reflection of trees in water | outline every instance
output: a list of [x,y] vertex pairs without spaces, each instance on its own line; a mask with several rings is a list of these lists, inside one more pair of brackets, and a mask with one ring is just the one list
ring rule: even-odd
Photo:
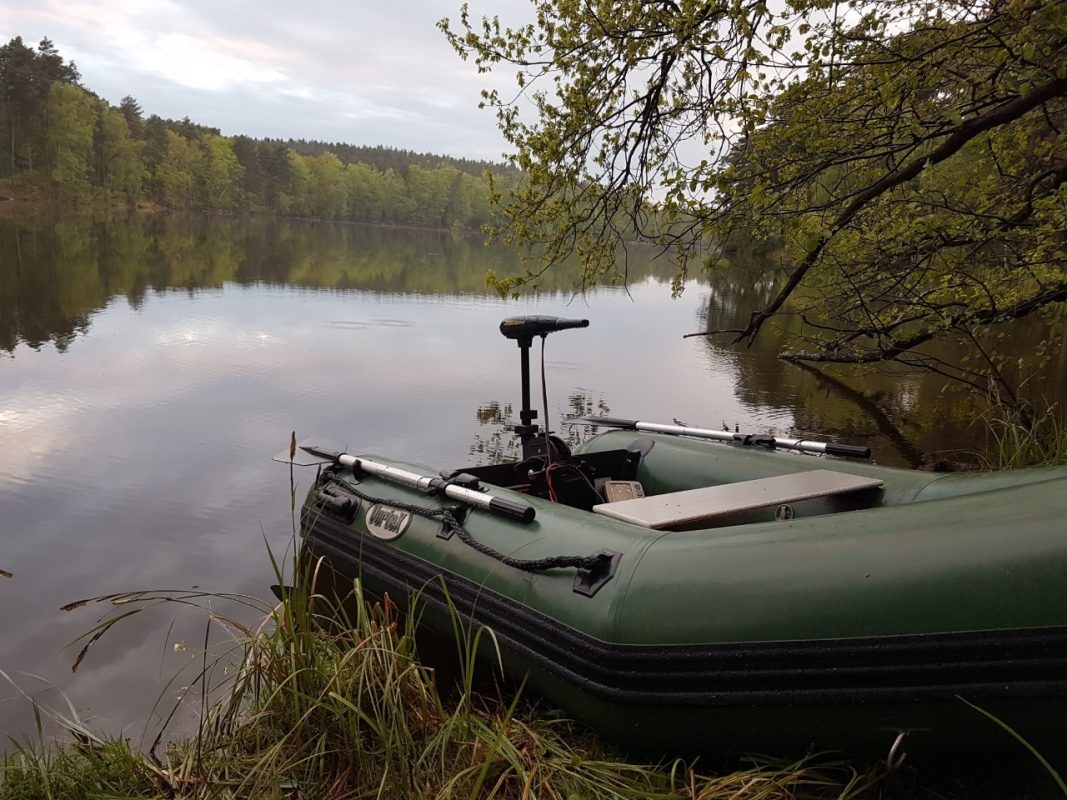
[[[487,429],[484,433],[476,433],[468,452],[482,464],[497,464],[518,460],[522,454],[519,440],[512,430],[517,421],[513,416],[512,404],[492,401],[483,404],[474,412],[478,423]],[[562,418],[557,420],[559,429],[551,431],[560,437],[573,449],[595,434],[590,426],[567,425],[561,423],[567,419],[591,415],[610,415],[610,408],[602,395],[595,398],[590,390],[578,387],[569,394],[566,409],[561,410]]]
[[[751,346],[730,344],[730,334],[705,338],[705,345],[718,361],[726,360],[737,373],[737,398],[750,407],[781,409],[792,414],[796,431],[802,435],[825,434],[869,443],[882,461],[914,466],[941,458],[971,460],[970,452],[985,444],[971,445],[983,436],[973,422],[986,406],[980,398],[934,373],[910,370],[890,364],[871,367],[828,365],[805,369],[778,359],[778,353],[790,348],[804,333],[803,323],[798,317],[784,316],[769,322]],[[1041,344],[1057,334],[1053,325],[1031,318],[1017,325],[1010,336],[991,343],[1003,364],[1004,373],[1018,380],[1038,407],[1067,400],[1067,381],[1057,378],[1057,357],[1067,363],[1067,336],[1060,335],[1059,348]],[[698,314],[696,330],[743,328],[751,312],[766,304],[773,289],[766,273],[751,263],[736,267],[718,268],[708,273],[709,297]],[[946,342],[928,350],[928,357],[952,362],[967,358],[966,344]],[[1047,364],[1039,363],[1033,356],[1042,351],[1047,357]]]
[[[886,368],[861,372],[856,368],[805,369],[777,358],[788,340],[799,333],[800,320],[784,316],[769,323],[750,346],[730,344],[729,335],[705,338],[706,347],[719,359],[728,361],[736,372],[736,394],[739,400],[752,408],[786,410],[792,417],[797,435],[828,437],[871,446],[878,461],[916,467],[927,460],[921,452],[949,447],[950,439],[927,436],[935,427],[935,421],[964,406],[956,391],[949,397],[930,381],[917,380]],[[714,329],[741,327],[751,312],[766,302],[767,287],[754,281],[731,276],[730,281],[713,282],[706,309],[699,314],[698,324]],[[732,302],[722,301],[736,288]]]
[[928,461],[921,450],[901,431],[899,427],[879,405],[866,395],[834,377],[800,362],[797,367],[810,373],[817,383],[826,386],[842,398],[850,400],[865,414],[881,435],[890,441],[910,467],[921,467]]
[[[245,218],[150,215],[100,221],[77,219],[53,222],[0,219],[0,349],[11,351],[21,341],[37,348],[50,340],[60,347],[87,328],[91,315],[121,295],[136,309],[142,305],[149,291],[217,289],[227,283],[250,284],[263,283],[342,291],[360,290],[404,294],[487,295],[485,275],[490,269],[503,276],[525,270],[514,250],[488,246],[478,237],[448,233],[379,228],[355,225]],[[539,291],[569,293],[577,280],[578,271],[564,268],[547,273]],[[652,253],[631,252],[628,261],[631,280],[639,281],[663,271],[653,268]]]
[[510,428],[518,422],[512,419],[512,407],[510,403],[501,404],[495,400],[481,405],[474,413],[479,424],[487,428],[485,433],[475,433],[469,452],[480,464],[498,464],[518,460],[520,452],[519,441]]
[[89,324],[89,309],[81,308],[71,302],[72,291],[62,276],[63,269],[54,269],[44,266],[54,257],[76,265],[80,263],[76,246],[57,252],[53,241],[33,229],[21,231],[0,219],[0,350],[12,351],[21,340],[36,350],[49,341],[59,350],[64,351],[77,335],[86,332]]
[[[770,301],[774,293],[774,282],[771,274],[751,267],[715,266],[703,275],[710,288],[709,301],[702,307],[698,317],[700,330],[719,329],[737,329],[747,323],[750,313]],[[729,341],[725,335],[721,341]]]

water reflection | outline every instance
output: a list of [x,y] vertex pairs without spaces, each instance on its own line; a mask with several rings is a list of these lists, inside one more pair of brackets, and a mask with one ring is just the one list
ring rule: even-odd
[[[788,410],[794,430],[803,435],[831,434],[870,444],[881,462],[905,466],[946,467],[981,464],[984,451],[989,447],[981,417],[987,405],[973,392],[934,373],[906,370],[891,363],[875,367],[823,364],[813,367],[784,362],[776,356],[794,345],[804,328],[798,317],[783,316],[770,321],[751,346],[730,344],[730,335],[704,338],[705,358],[710,368],[735,371],[738,397],[748,405]],[[1055,333],[1064,322],[1034,317],[1014,326],[1011,338],[996,338],[987,344],[1005,362],[1004,375],[1023,386],[1023,396],[1040,408],[1067,403],[1067,335]],[[767,304],[775,292],[765,273],[743,259],[728,269],[718,269],[708,274],[709,290],[696,330],[742,329],[752,311]],[[964,344],[948,342],[926,347],[925,354],[942,363],[965,363],[969,351]]]
[[[479,428],[469,449],[469,453],[477,464],[499,464],[519,460],[521,456],[520,442],[511,430],[519,421],[510,402],[490,401],[479,406],[474,414]],[[611,409],[603,395],[597,395],[582,387],[577,387],[568,395],[566,408],[556,409],[550,420],[550,432],[561,438],[572,451],[595,434],[591,426],[566,424],[568,419],[593,415],[607,416],[611,414]],[[539,418],[544,412],[538,409]]]
[[[460,314],[466,304],[487,301],[484,274],[491,269],[505,276],[525,269],[513,250],[485,246],[480,237],[345,225],[241,218],[145,215],[115,220],[74,219],[33,223],[0,220],[0,353],[12,354],[21,343],[36,350],[49,343],[61,354],[89,331],[97,317],[121,298],[135,312],[141,311],[150,293],[160,298],[178,291],[203,297],[232,286],[275,288],[291,296],[294,291],[371,292],[381,296],[420,296],[427,302],[447,302]],[[698,340],[706,370],[730,378],[728,390],[763,424],[779,431],[795,426],[803,434],[829,433],[856,438],[873,437],[881,460],[915,466],[944,457],[963,458],[986,444],[971,423],[983,409],[973,396],[950,387],[937,375],[906,373],[890,365],[874,370],[831,365],[806,370],[777,359],[787,337],[801,333],[801,321],[786,316],[771,323],[751,347],[729,345],[727,335]],[[773,296],[772,244],[748,243],[729,250],[730,267],[714,269],[707,277],[707,295],[689,329],[737,329]],[[1033,372],[1024,389],[1039,404],[1067,401],[1067,327],[1047,346],[1050,327],[1036,319],[1017,327],[1010,341],[998,343],[1010,373]],[[269,348],[281,333],[269,319],[258,330],[220,331],[215,320],[193,318],[160,334],[157,343],[178,360],[174,347],[212,347],[220,335],[244,337],[243,346]],[[413,320],[373,314],[359,318],[346,314],[320,322],[334,331],[354,334],[372,329],[411,326]],[[636,253],[627,262],[633,283],[667,279],[650,254]],[[564,269],[547,272],[541,291],[569,296],[577,273]],[[931,354],[953,362],[964,357],[964,349],[946,344]],[[0,410],[7,425],[19,425],[26,408]],[[1048,364],[1034,369],[1038,350]],[[566,361],[556,360],[556,369],[567,369]],[[738,421],[705,419],[706,424]]]
[[[75,337],[86,333],[94,315],[116,298],[124,298],[135,311],[143,307],[147,293],[183,290],[191,293],[222,289],[227,284],[455,297],[486,295],[485,274],[490,268],[503,277],[524,271],[515,250],[486,246],[481,237],[441,232],[422,232],[351,225],[238,218],[156,215],[99,221],[76,219],[53,223],[20,223],[0,217],[0,348],[10,353],[21,341],[35,349],[49,342],[63,352]],[[541,293],[571,293],[577,276],[572,269],[551,270],[541,282]],[[630,276],[637,283],[664,270],[639,253],[629,260]],[[356,329],[365,325],[410,325],[410,320],[378,318],[367,321],[338,319],[329,324]]]

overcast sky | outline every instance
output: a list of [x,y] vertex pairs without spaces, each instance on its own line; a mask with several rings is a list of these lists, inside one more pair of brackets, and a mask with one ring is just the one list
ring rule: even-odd
[[[498,161],[506,148],[491,111],[478,110],[479,90],[491,80],[455,54],[435,26],[441,17],[457,18],[462,0],[314,0],[279,2],[275,0],[0,0],[0,37],[4,43],[19,34],[32,47],[47,35],[65,58],[76,61],[84,85],[114,104],[129,93],[138,99],[145,113],[174,118],[188,116],[195,122],[220,128],[224,134],[315,139],[392,147]],[[497,14],[510,23],[527,21],[525,0],[471,0],[472,15]]]

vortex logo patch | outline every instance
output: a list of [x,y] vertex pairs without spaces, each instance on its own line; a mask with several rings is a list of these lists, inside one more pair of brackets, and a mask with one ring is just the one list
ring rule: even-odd
[[396,539],[406,531],[411,521],[412,513],[382,504],[375,504],[366,511],[365,525],[369,533],[381,540],[388,541]]

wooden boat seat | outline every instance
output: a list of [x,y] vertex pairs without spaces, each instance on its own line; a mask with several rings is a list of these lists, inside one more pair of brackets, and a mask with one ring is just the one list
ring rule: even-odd
[[653,529],[663,529],[692,525],[726,515],[883,486],[883,480],[822,469],[700,488],[595,505],[594,512],[626,522]]

